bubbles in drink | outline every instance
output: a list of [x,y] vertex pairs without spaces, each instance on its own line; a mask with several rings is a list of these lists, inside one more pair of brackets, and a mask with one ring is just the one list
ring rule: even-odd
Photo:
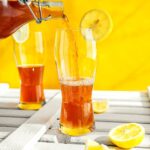
[[94,79],[90,78],[86,78],[88,79],[73,80],[69,79],[71,80],[60,81],[60,83],[65,85],[72,86],[80,86],[84,85],[82,86],[87,85],[92,85],[94,81]]

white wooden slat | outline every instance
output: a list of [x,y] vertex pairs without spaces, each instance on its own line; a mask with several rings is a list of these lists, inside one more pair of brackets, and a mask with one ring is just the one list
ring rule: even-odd
[[0,139],[0,142],[4,140],[2,139]]
[[[19,99],[13,98],[0,98],[0,109],[18,109],[18,107]],[[51,99],[49,98],[50,99],[46,99],[46,103]]]
[[0,132],[11,132],[15,130],[17,128],[13,127],[0,127]]
[[8,89],[10,90],[8,90],[0,96],[3,97],[7,97],[18,98],[20,94],[20,90],[18,89],[12,88],[14,89],[10,88]]
[[[10,134],[18,128],[10,127],[0,127],[0,139],[4,139]],[[40,141],[45,141],[45,143],[47,138],[47,142],[53,142],[57,141],[56,136],[54,135],[44,134],[42,138],[41,137],[42,140]]]
[[[16,97],[0,97],[0,102],[1,102],[5,103],[3,102],[7,103],[5,102],[10,103],[17,103],[18,105],[19,101],[19,96],[18,98]],[[55,95],[50,96],[53,97]],[[48,101],[48,99],[45,100]]]
[[59,110],[60,104],[60,99],[56,99],[54,98],[46,104],[29,119],[17,129],[10,135],[4,140],[2,141],[0,145],[0,149],[2,149],[9,150],[11,146],[11,150],[27,150],[33,146],[40,138],[52,124],[56,119],[57,113],[58,108]]
[[[64,144],[50,143],[38,142],[34,147],[32,150],[71,150],[69,149],[74,150],[79,150],[77,149],[82,150],[86,149],[85,148],[85,145],[83,144],[84,145],[79,144],[81,145],[73,144]],[[132,150],[149,150],[149,148],[132,148]],[[118,148],[115,150],[122,150],[124,149]]]
[[[8,90],[4,93],[0,95],[1,98],[6,98],[17,99],[17,101],[18,101],[20,94],[20,89],[10,89]],[[59,93],[59,90],[56,90],[44,89],[44,93],[46,98],[48,99],[54,96],[55,96],[55,94]]]
[[132,148],[132,150],[149,150],[149,148]]
[[4,139],[12,132],[0,132],[0,139]]
[[[41,139],[40,137],[40,142],[58,142],[57,136],[59,133],[58,125],[56,125],[58,126],[53,128],[54,124],[57,124],[55,123],[54,123],[51,128],[52,129],[48,129],[44,135],[42,135]],[[57,120],[56,122],[58,122]]]
[[[119,147],[109,146],[110,150],[125,150],[126,149],[117,148]],[[137,148],[132,148],[132,150],[150,150],[149,148],[141,148],[135,147]],[[116,149],[114,149],[114,148],[115,148]],[[131,149],[130,148],[130,150],[131,150]]]
[[102,98],[107,99],[112,99],[127,100],[132,100],[134,101],[141,100],[145,101],[144,100],[146,101],[149,100],[147,92],[141,92],[137,91],[133,92],[132,90],[132,92],[128,91],[93,91],[92,95],[93,99],[104,99]]
[[0,109],[18,109],[17,106],[18,103],[10,102],[0,102]]
[[[137,148],[132,148],[132,150],[149,150],[149,148],[139,148],[135,147]],[[122,149],[117,147],[117,149],[115,146],[115,149],[116,150],[124,150],[126,149]],[[114,150],[114,149],[110,149],[110,150]],[[113,146],[112,148],[114,148]]]
[[100,98],[94,98],[91,100],[95,101],[108,100],[106,101],[117,102],[115,103],[120,102],[126,102],[131,103],[138,102],[142,103],[149,102],[149,100],[135,99],[134,100],[132,99],[133,100],[129,99],[120,99],[122,98],[118,99],[108,99],[104,98],[106,99],[102,98],[104,99]]
[[[93,99],[109,99],[124,100],[131,100],[135,101],[140,100],[144,100],[142,101],[147,100],[145,101],[149,100],[147,95],[149,95],[145,92],[140,92],[136,91],[138,92],[122,91],[93,91]],[[19,97],[20,92],[19,89],[9,89],[9,91],[1,96],[3,96],[6,97],[4,96],[9,97]],[[45,91],[45,96],[49,97],[49,95],[52,95],[47,93],[58,93],[59,91],[59,94],[57,98],[61,98],[61,95],[60,90],[52,90],[47,89],[43,90]]]
[[99,115],[95,115],[95,121],[101,121],[116,122],[130,122],[145,123],[150,124],[150,116],[148,115],[137,115],[131,114],[133,115],[125,114],[103,114]]
[[[55,133],[51,130],[49,130],[41,137],[40,142],[54,142],[58,141],[57,138],[57,136],[55,135],[57,135],[55,131]],[[15,127],[0,127],[0,139],[3,139],[16,129]]]
[[[30,111],[16,110],[12,110],[13,109],[17,109],[17,103],[0,103],[0,116],[9,116],[10,113],[10,116],[23,117],[28,117],[34,113],[34,111]],[[113,107],[113,106],[107,111],[110,113],[118,113],[133,114],[138,114],[149,115],[150,113],[150,109],[148,108],[137,108],[137,107],[130,109],[132,108],[126,107]],[[6,108],[9,109],[5,111]],[[11,110],[9,110],[10,108]]]
[[9,127],[0,127],[0,139],[4,139],[5,138],[12,132],[17,128]]
[[[71,144],[63,144],[49,143],[38,142],[32,150],[85,150],[85,145],[81,145]],[[131,150],[149,150],[149,148],[134,148]],[[124,150],[122,149],[118,148],[115,150]]]
[[19,98],[9,97],[0,97],[0,102],[2,102],[7,103],[5,102],[10,103],[19,103]]
[[[93,94],[93,102],[94,100],[98,100],[107,99],[108,101],[110,106],[115,106],[120,107],[124,106],[125,107],[139,107],[150,108],[150,104],[149,99],[145,96],[147,95],[139,92],[121,92],[122,93],[124,93],[119,95],[117,93],[121,93],[118,91],[115,92],[114,91],[112,92],[107,91],[103,92],[99,91],[95,92],[94,90]],[[56,97],[61,99],[61,93],[60,93],[56,95]],[[121,97],[122,94],[124,96],[126,94],[130,94],[125,98],[126,97]],[[142,98],[137,96],[139,96],[143,94],[144,96]],[[113,92],[116,94],[114,94],[114,95],[113,97]],[[102,93],[102,96],[99,95]],[[95,93],[97,94],[94,95],[94,93]],[[112,99],[111,97],[112,95]],[[135,95],[135,99],[134,97]]]
[[128,101],[112,101],[110,100],[108,101],[110,106],[115,106],[122,107],[120,106],[131,107],[132,108],[133,107],[137,107],[150,108],[150,102],[148,101],[141,102],[131,101],[132,102]]
[[136,107],[131,108],[129,107],[122,107],[124,106],[119,107],[111,106],[108,110],[107,112],[110,113],[115,113],[120,114],[118,113],[123,114],[136,114],[139,115],[137,114],[142,115],[150,115],[150,108]]
[[48,143],[38,142],[34,147],[32,150],[84,150],[85,146],[84,148],[84,145],[69,144],[62,144],[52,143]]
[[[101,132],[107,132],[111,130],[113,128],[124,123],[119,122],[104,122],[100,121],[102,122],[95,122],[95,130]],[[149,134],[150,134],[150,125],[148,124],[143,124],[139,123],[145,128],[146,133]]]
[[[19,102],[19,96],[18,98],[12,97],[0,97],[0,102],[5,103],[13,103],[18,104]],[[50,98],[46,98],[45,101],[48,102]],[[54,95],[55,97],[55,94],[58,94],[56,93],[52,95],[51,94],[51,99]]]
[[57,136],[55,135],[48,134],[44,134],[40,139],[39,141],[42,142],[47,142],[52,143],[56,141],[58,141],[57,138]]
[[0,126],[3,127],[18,127],[19,126],[27,120],[27,118],[18,118],[14,117],[16,118],[8,117],[0,117]]
[[[145,92],[135,92],[131,91],[133,92],[127,91],[93,91],[92,95],[92,99],[95,100],[108,99],[109,101],[109,99],[113,101],[132,101],[130,102],[135,101],[149,101],[149,99],[147,95],[149,95]],[[58,93],[56,97],[61,99],[61,92]]]
[[[102,143],[108,145],[113,145],[109,139],[108,134],[108,132],[94,132],[90,133],[90,134],[78,137],[71,137],[70,142],[72,144],[82,144],[86,142],[87,138],[89,138],[96,141],[101,144]],[[143,141],[138,147],[149,148],[150,148],[150,135],[145,135],[145,137]]]
[[26,110],[22,110],[16,109],[18,110],[10,109],[0,109],[0,117],[20,117],[27,118],[32,116],[30,115],[32,115],[37,111]]

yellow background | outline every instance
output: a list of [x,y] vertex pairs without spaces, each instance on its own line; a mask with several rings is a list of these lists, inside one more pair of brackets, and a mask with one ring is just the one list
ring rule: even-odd
[[[95,89],[112,90],[144,90],[150,83],[150,0],[70,0],[64,0],[65,7],[65,11],[70,21],[71,26],[79,26],[80,21],[82,17],[85,12],[91,9],[103,9],[109,12],[112,18],[113,22],[113,30],[110,36],[106,40],[97,43],[98,52],[97,71],[95,83]],[[19,87],[20,82],[13,55],[13,42],[10,36],[9,38],[0,41],[0,82],[5,82],[9,83],[11,87]],[[44,75],[44,82],[45,88],[59,88],[56,69],[53,54],[54,32],[57,23],[57,19],[52,21],[39,26],[43,29],[40,30],[44,30],[47,43],[46,45],[47,49],[46,67]],[[31,22],[31,27],[36,28],[35,24]]]

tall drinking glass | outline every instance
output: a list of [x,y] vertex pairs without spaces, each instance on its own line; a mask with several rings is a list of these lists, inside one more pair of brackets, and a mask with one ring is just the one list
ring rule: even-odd
[[66,29],[59,29],[56,31],[55,46],[55,59],[57,67],[59,79],[61,87],[62,98],[62,102],[60,118],[60,129],[62,133],[74,136],[77,136],[88,133],[92,131],[94,126],[94,120],[92,104],[92,92],[94,79],[96,68],[96,44],[92,37],[92,31],[89,29],[76,30]]
[[28,25],[26,25],[21,28],[19,32],[18,32],[13,35],[14,39],[14,49],[16,62],[20,77],[21,82],[20,97],[20,102],[17,106],[21,109],[28,109],[35,110],[40,108],[45,102],[45,100],[43,88],[43,80],[44,66],[43,61],[44,63],[44,54],[43,39],[42,32],[36,31],[34,31],[30,32],[27,26]]

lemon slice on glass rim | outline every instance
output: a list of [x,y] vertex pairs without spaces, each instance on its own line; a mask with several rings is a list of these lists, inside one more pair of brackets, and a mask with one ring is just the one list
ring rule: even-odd
[[145,129],[139,124],[135,123],[126,123],[128,124],[123,124],[118,126],[110,131],[109,133],[109,137],[112,142],[113,143],[119,147],[124,148],[132,148],[138,145],[143,141],[145,133]]
[[85,150],[110,150],[106,145],[100,144],[95,141],[91,140],[92,139],[87,139],[86,143],[85,144]]
[[12,35],[14,39],[17,43],[24,43],[29,37],[29,24],[26,24],[24,25],[20,28]]
[[[111,33],[113,26],[111,17],[108,12],[102,10],[94,9],[92,10],[91,10],[85,13],[85,14],[82,18],[80,23],[80,27],[82,35],[86,38],[84,39],[93,40],[97,40],[95,41],[99,40],[101,41],[107,38],[110,33]],[[85,29],[89,29],[89,31],[87,30]],[[92,33],[89,32],[91,31]]]

